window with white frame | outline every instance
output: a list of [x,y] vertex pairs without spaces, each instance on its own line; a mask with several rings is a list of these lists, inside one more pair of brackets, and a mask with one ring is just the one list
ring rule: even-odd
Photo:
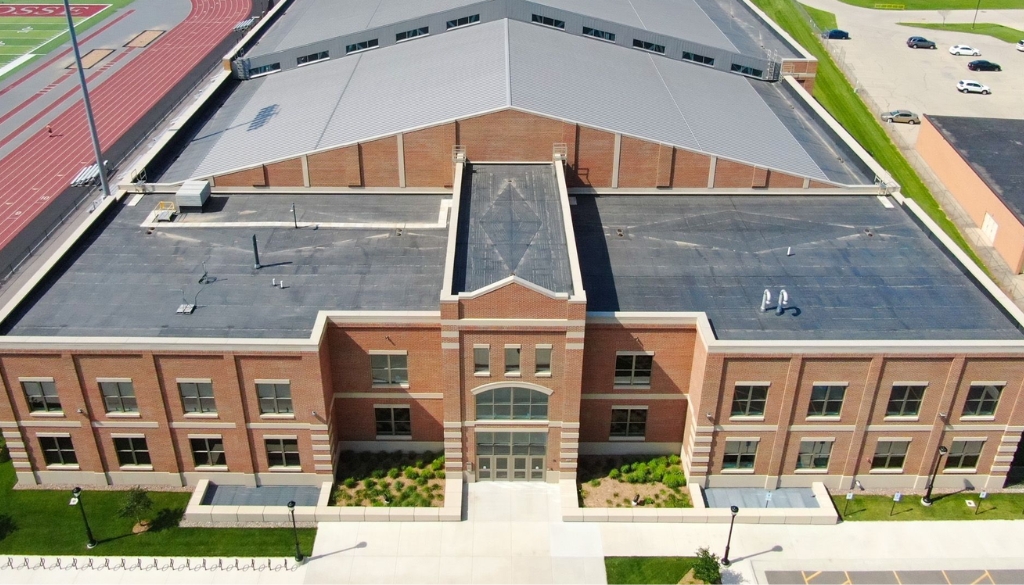
[[735,386],[734,394],[731,412],[730,416],[736,417],[749,416],[764,416],[769,384],[750,384],[740,383]]
[[946,460],[945,469],[976,469],[984,444],[985,440],[953,440]]
[[905,461],[909,445],[909,441],[903,440],[880,440],[877,444],[875,453],[872,460],[872,469],[902,469]]
[[665,46],[663,45],[637,39],[633,39],[633,47],[641,49],[647,51],[663,54],[665,53]]
[[552,358],[553,348],[549,345],[538,345],[535,349],[535,375],[542,376],[550,376],[552,372]]
[[374,409],[375,416],[376,436],[411,436],[411,409],[407,406],[376,406]]
[[846,385],[836,384],[815,384],[812,388],[811,397],[807,416],[840,416],[841,410],[846,389]]
[[796,469],[827,470],[829,463],[830,455],[833,443],[832,441],[810,440],[801,441],[797,460]]
[[213,389],[211,381],[178,381],[178,387],[182,402],[184,413],[206,413],[211,414],[217,412]]
[[115,437],[114,442],[115,450],[117,454],[119,465],[123,467],[128,466],[146,466],[151,465],[151,460],[146,439],[143,437]]
[[190,444],[193,455],[194,461],[196,467],[222,466],[226,466],[226,460],[223,441],[222,437],[201,437],[199,438],[190,438]]
[[44,460],[47,465],[77,465],[78,463],[73,446],[72,440],[70,436],[40,436],[39,439],[40,446],[43,453]]
[[297,65],[302,65],[328,59],[329,57],[329,51],[322,51],[299,57],[297,59]]
[[752,440],[726,440],[724,450],[723,469],[753,469],[754,467],[758,441]]
[[542,392],[528,388],[512,387],[502,387],[481,392],[476,395],[476,420],[544,420],[548,418],[548,395]]
[[399,42],[413,38],[421,36],[425,36],[429,34],[429,27],[419,27],[411,30],[400,32],[396,34],[396,42]]
[[474,364],[474,373],[482,375],[489,374],[490,370],[490,361],[489,346],[483,345],[478,345],[473,348]]
[[644,438],[645,436],[648,411],[647,407],[613,407],[611,413],[610,437],[615,437]]
[[286,381],[257,381],[256,387],[260,408],[260,414],[293,414],[293,409],[292,398],[290,388],[290,382]]
[[589,36],[603,40],[614,42],[615,40],[615,34],[613,33],[600,30],[589,27],[584,26],[582,30],[584,35]]
[[132,413],[139,412],[132,381],[128,380],[116,381],[104,381],[100,380],[99,384],[104,401],[105,408],[107,413]]
[[269,467],[273,468],[292,467],[301,467],[297,438],[266,438],[265,443]]
[[554,28],[561,30],[565,30],[565,22],[561,20],[536,14],[532,14],[531,20],[533,23]]
[[370,39],[368,40],[362,41],[355,43],[346,45],[346,54],[358,52],[377,47],[378,45],[378,39]]
[[894,384],[892,389],[886,410],[886,416],[918,416],[926,386],[918,384]]
[[714,65],[715,59],[714,58],[687,51],[682,51],[682,59],[700,64],[712,66]]
[[614,386],[650,387],[653,365],[653,354],[616,353]]
[[963,416],[994,416],[1003,387],[1002,385],[988,384],[972,384],[969,390],[964,407]]
[[403,385],[408,384],[408,356],[404,353],[393,353],[389,354],[370,354],[371,366],[372,382],[374,386]]
[[280,63],[273,63],[265,65],[256,67],[249,70],[250,77],[252,77],[267,74],[281,70]]
[[517,376],[521,374],[521,358],[520,360],[521,348],[519,345],[508,345],[504,347],[505,362],[504,367],[505,375]]
[[55,385],[54,380],[22,380],[21,384],[27,400],[31,412],[62,412],[62,409]]

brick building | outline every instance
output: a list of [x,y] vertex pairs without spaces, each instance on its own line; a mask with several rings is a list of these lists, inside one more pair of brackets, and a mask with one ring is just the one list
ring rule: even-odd
[[[294,485],[328,481],[347,450],[444,450],[447,469],[473,480],[548,480],[573,476],[580,455],[680,453],[690,480],[713,486],[849,486],[922,488],[940,456],[939,487],[1001,487],[1024,429],[1024,316],[894,184],[805,91],[814,62],[748,4],[714,0],[648,2],[642,14],[618,14],[614,4],[563,0],[419,3],[422,16],[361,2],[299,1],[281,4],[260,37],[144,161],[153,183],[132,185],[105,202],[2,311],[0,422],[22,483],[191,485],[201,479],[237,484]],[[214,190],[202,209],[169,205],[185,180],[207,181]]]

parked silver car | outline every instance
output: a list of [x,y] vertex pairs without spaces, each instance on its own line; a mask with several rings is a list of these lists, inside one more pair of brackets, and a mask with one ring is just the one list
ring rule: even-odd
[[912,125],[920,124],[920,119],[918,115],[912,112],[905,110],[894,110],[887,112],[882,112],[881,117],[882,121],[890,123],[906,123]]

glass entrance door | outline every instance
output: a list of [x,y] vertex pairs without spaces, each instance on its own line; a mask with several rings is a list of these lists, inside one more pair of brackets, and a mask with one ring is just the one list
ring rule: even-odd
[[481,481],[497,480],[506,481],[543,481],[545,477],[546,432],[477,432],[477,479]]

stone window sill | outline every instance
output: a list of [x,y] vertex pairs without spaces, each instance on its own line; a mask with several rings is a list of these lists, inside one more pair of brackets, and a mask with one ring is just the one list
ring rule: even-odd
[[105,417],[112,418],[141,418],[141,413],[137,412],[108,412]]

